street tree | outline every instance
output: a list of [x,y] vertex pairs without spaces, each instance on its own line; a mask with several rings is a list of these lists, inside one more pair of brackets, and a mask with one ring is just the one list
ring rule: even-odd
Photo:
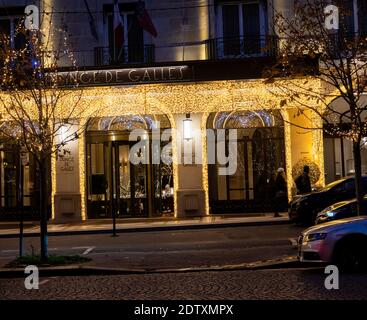
[[[87,107],[80,104],[83,92],[79,86],[76,77],[71,77],[66,88],[60,78],[69,72],[78,72],[77,63],[69,42],[70,37],[61,20],[57,26],[51,12],[48,19],[43,19],[39,29],[29,30],[25,28],[24,20],[20,20],[13,35],[1,33],[0,56],[0,84],[1,88],[0,97],[0,133],[2,137],[15,141],[24,152],[28,152],[33,158],[37,166],[39,202],[38,208],[40,221],[41,259],[46,260],[48,256],[48,248],[47,225],[50,212],[51,194],[50,165],[52,157],[62,157],[68,153],[67,146],[68,142],[78,139],[84,128],[78,125],[77,120],[84,116]],[[61,65],[68,67],[62,70]]]
[[[289,119],[290,124],[309,130],[324,130],[334,137],[349,139],[353,145],[354,167],[356,197],[358,204],[358,214],[362,214],[362,203],[363,195],[361,185],[361,149],[365,141],[366,133],[367,101],[364,97],[366,93],[367,53],[367,37],[360,28],[359,32],[354,32],[353,1],[337,1],[333,6],[330,1],[322,0],[295,0],[293,12],[285,14],[274,10],[274,31],[279,40],[277,63],[267,71],[265,83],[272,84],[270,92],[280,100],[280,108],[294,107],[298,114],[310,119],[311,125],[301,125],[297,122]],[[362,1],[358,1],[358,9],[360,13],[367,8]],[[320,85],[315,85],[317,79]],[[315,117],[320,121],[314,121]]]

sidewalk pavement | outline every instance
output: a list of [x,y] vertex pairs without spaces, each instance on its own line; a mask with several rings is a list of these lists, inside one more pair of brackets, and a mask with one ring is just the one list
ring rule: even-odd
[[[278,217],[274,217],[273,213],[267,213],[263,214],[250,214],[222,216],[214,215],[204,217],[180,219],[173,218],[169,218],[121,219],[116,220],[116,233],[137,232],[146,232],[166,230],[205,229],[206,228],[217,228],[241,226],[276,225],[289,223],[289,219],[287,213],[283,213]],[[69,224],[53,224],[51,221],[48,226],[48,236],[55,236],[93,234],[105,234],[112,233],[112,219],[101,219],[99,220],[89,220],[85,222]],[[3,221],[0,225],[0,238],[16,238],[19,234],[19,228],[17,224],[13,222],[9,223]],[[27,222],[24,227],[24,235],[30,237],[39,235],[39,224]]]

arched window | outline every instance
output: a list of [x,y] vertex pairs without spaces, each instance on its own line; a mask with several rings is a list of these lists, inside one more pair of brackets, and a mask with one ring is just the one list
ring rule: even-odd
[[272,111],[268,111],[260,110],[258,111],[246,111],[224,112],[213,113],[209,116],[208,121],[208,128],[219,129],[223,128],[226,129],[230,129],[253,128],[283,126],[283,118],[278,110]]
[[232,175],[228,176],[219,175],[219,169],[231,165],[219,163],[216,156],[216,163],[208,165],[210,206],[213,213],[227,213],[262,212],[271,210],[272,192],[272,187],[275,177],[278,168],[285,168],[284,122],[279,110],[246,110],[242,111],[222,112],[209,114],[207,128],[213,129],[217,135],[219,130],[226,130],[225,150],[217,150],[224,145],[215,144],[216,154],[228,153],[229,147],[229,130],[236,130],[237,139],[236,144],[237,158],[229,161],[235,161],[236,169]]
[[111,117],[93,118],[90,119],[87,126],[87,131],[131,131],[135,129],[140,129],[151,130],[157,128],[157,122],[161,129],[166,129],[171,127],[170,121],[166,115],[161,114],[157,115],[127,115]]

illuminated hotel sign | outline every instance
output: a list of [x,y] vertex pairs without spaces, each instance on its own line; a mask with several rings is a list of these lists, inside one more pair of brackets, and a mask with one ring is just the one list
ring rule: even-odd
[[167,66],[159,67],[137,68],[118,69],[100,70],[77,71],[67,72],[62,72],[58,73],[59,77],[59,84],[67,86],[77,83],[82,86],[114,85],[125,84],[123,85],[132,84],[145,84],[171,82],[179,82],[192,80],[192,70],[189,66],[183,65],[185,66]]

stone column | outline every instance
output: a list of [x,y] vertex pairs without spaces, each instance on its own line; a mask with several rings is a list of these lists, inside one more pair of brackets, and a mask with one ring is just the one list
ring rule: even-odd
[[[81,212],[81,196],[80,192],[79,165],[79,140],[75,140],[67,143],[61,153],[62,156],[56,160],[56,181],[54,199],[54,206],[55,214],[54,223],[60,223],[77,222],[82,221]],[[73,125],[67,134],[77,131],[76,126]]]
[[291,200],[293,195],[292,193],[294,186],[293,187],[294,184],[292,174],[292,151],[291,130],[291,125],[289,121],[289,117],[288,112],[287,110],[282,110],[281,113],[284,120],[284,134],[285,152],[286,170],[287,184],[288,198],[289,202]]
[[177,158],[178,162],[177,167],[177,181],[173,181],[176,185],[176,213],[177,217],[201,216],[205,216],[205,193],[203,187],[202,162],[202,148],[201,125],[201,113],[190,114],[190,116],[192,127],[192,140],[184,140],[183,135],[183,122],[186,118],[186,114],[179,114],[175,115],[176,128],[176,132],[174,132],[174,139],[176,139],[177,151]]
[[298,162],[302,162],[306,161],[315,163],[318,167],[320,171],[320,177],[317,183],[322,185],[324,182],[324,175],[322,139],[322,130],[311,129],[319,125],[312,114],[311,110],[304,111],[305,114],[297,115],[297,110],[289,110],[290,132],[291,154],[290,156],[292,164],[292,169]]

